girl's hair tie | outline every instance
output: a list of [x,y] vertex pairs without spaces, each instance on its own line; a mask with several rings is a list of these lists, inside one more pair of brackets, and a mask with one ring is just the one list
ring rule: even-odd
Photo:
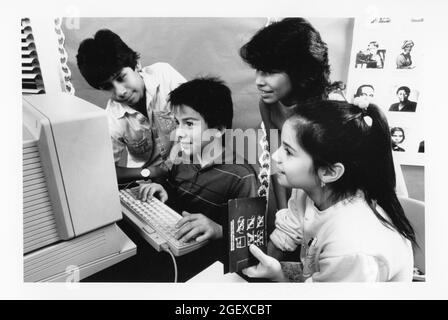
[[364,112],[366,112],[369,105],[369,101],[368,101],[367,97],[361,96],[354,98],[353,104],[359,107]]
[[369,101],[368,101],[367,97],[359,96],[361,97],[356,97],[353,102],[354,106],[355,105],[362,110],[361,111],[363,118],[364,122],[370,127],[371,127],[373,121],[371,117],[367,114],[367,110],[369,105]]

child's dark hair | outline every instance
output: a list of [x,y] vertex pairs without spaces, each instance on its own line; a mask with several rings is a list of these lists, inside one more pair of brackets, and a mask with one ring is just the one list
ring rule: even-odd
[[200,114],[203,117],[209,128],[232,128],[233,110],[233,104],[230,89],[225,85],[223,81],[215,77],[203,77],[201,78],[197,78],[182,84],[170,92],[168,100],[173,108],[183,105],[190,107]]
[[103,29],[96,32],[93,38],[88,38],[82,41],[78,49],[77,60],[78,67],[82,75],[91,86],[97,89],[101,89],[101,84],[111,77],[119,72],[125,67],[129,67],[135,70],[140,55],[127,46],[117,34],[107,29]]
[[[358,190],[362,190],[369,205],[379,220],[387,226],[393,227],[402,235],[415,243],[415,235],[412,227],[407,219],[396,195],[395,188],[396,179],[392,155],[391,140],[388,123],[384,115],[377,106],[370,104],[368,108],[364,110],[347,102],[326,100],[310,103],[306,103],[297,110],[297,114],[290,118],[295,129],[298,143],[312,158],[316,173],[319,168],[330,168],[333,163],[342,163],[345,169],[344,174],[336,181],[328,185],[332,192],[333,201],[337,201],[355,195]],[[375,208],[377,204],[383,208],[390,218],[390,223],[380,215]],[[366,116],[372,119],[371,125],[367,124]]]
[[317,97],[319,98],[326,97],[328,93],[340,86],[340,81],[331,85],[329,80],[330,68],[328,58],[328,51],[326,43],[322,40],[319,33],[309,22],[302,18],[286,18],[278,22],[271,24],[260,30],[253,36],[251,40],[240,48],[240,55],[245,62],[249,64],[252,68],[266,72],[285,72],[290,78],[296,99],[304,100]]

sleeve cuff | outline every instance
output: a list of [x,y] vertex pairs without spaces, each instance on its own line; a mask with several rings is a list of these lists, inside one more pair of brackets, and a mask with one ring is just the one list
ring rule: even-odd
[[298,246],[296,242],[290,237],[289,236],[278,229],[274,229],[270,236],[270,239],[275,246],[279,249],[283,251],[287,251],[290,252],[294,251],[297,247]]

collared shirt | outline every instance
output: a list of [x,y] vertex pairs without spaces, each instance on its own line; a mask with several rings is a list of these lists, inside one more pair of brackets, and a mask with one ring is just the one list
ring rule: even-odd
[[[167,105],[167,99],[170,92],[180,84],[186,81],[176,70],[166,63],[156,63],[142,69],[140,74],[145,84],[148,118],[129,106],[117,102],[109,99],[106,109],[108,115],[109,125],[109,129],[112,140],[114,159],[115,163],[123,166],[132,167],[141,167],[145,164],[153,166],[160,165],[168,157],[172,143],[170,136],[171,132],[175,129],[175,121]],[[126,150],[128,155],[127,159],[123,159]]]

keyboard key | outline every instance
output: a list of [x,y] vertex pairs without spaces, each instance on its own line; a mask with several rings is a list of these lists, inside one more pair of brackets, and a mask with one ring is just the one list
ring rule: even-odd
[[120,199],[124,208],[129,209],[124,211],[125,214],[130,213],[140,221],[144,226],[136,226],[151,237],[146,240],[158,250],[160,250],[160,245],[166,242],[175,256],[179,256],[197,249],[205,245],[208,241],[199,242],[192,240],[185,242],[175,239],[174,235],[176,231],[175,224],[183,217],[156,198],[152,198],[145,202],[138,199],[139,186],[129,189],[124,189],[120,190]]

